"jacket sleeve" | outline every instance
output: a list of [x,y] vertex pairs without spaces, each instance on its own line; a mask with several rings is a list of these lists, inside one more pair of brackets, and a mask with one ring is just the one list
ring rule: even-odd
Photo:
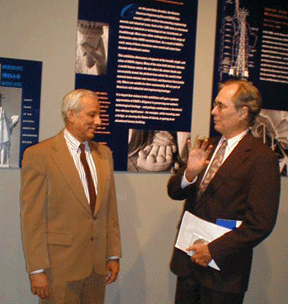
[[41,154],[37,152],[37,148],[31,147],[25,151],[22,163],[21,180],[20,205],[22,240],[27,272],[30,272],[41,269],[45,269],[50,268],[48,256],[46,234],[46,205],[47,173],[45,169],[45,157]]
[[168,194],[171,199],[176,200],[184,200],[188,198],[188,196],[195,194],[196,188],[195,190],[195,185],[193,184],[185,188],[181,188],[181,184],[184,172],[186,168],[184,167],[180,169],[179,169],[176,174],[171,176],[168,182],[167,187]]
[[111,151],[109,149],[108,153],[109,161],[109,168],[111,177],[110,188],[109,198],[108,219],[107,244],[107,258],[114,257],[121,257],[122,253],[121,252],[121,247],[120,232],[118,215],[116,195],[115,189],[114,172],[113,159]]

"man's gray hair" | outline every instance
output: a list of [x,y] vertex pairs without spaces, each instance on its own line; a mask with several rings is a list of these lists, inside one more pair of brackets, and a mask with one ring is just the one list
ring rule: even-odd
[[94,92],[89,90],[83,89],[78,89],[72,91],[65,96],[64,97],[62,101],[61,110],[62,117],[65,123],[66,123],[67,119],[67,113],[69,110],[73,110],[77,113],[81,110],[83,105],[82,105],[81,101],[83,97],[88,96],[95,98],[98,102],[99,100],[98,95]]
[[259,91],[252,83],[245,80],[227,80],[227,81],[219,84],[219,91],[223,88],[228,85],[237,84],[238,88],[232,99],[235,104],[235,107],[239,109],[245,106],[248,108],[248,124],[249,126],[253,126],[255,122],[256,117],[257,117],[261,110],[262,103],[262,99],[261,95]]

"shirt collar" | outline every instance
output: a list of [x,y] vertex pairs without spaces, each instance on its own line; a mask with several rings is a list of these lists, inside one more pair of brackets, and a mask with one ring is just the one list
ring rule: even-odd
[[233,150],[243,137],[248,133],[249,129],[246,129],[246,130],[235,136],[229,139],[226,139],[223,135],[221,138],[219,142],[220,146],[224,140],[227,140],[227,147],[229,150]]
[[[77,152],[78,152],[80,148],[79,147],[81,143],[76,137],[74,137],[65,127],[64,132],[64,137],[67,144],[72,151]],[[90,152],[90,148],[88,142],[86,141],[82,143],[85,145],[85,150]]]

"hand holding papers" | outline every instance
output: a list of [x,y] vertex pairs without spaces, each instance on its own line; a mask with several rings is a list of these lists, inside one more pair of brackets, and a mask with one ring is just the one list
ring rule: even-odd
[[[187,250],[188,247],[199,242],[204,243],[208,243],[218,238],[232,229],[227,228],[205,221],[186,211],[184,214],[178,236],[175,247],[187,253],[188,255],[192,256],[193,252]],[[217,265],[213,259],[209,264],[209,266],[215,269],[220,270],[220,269]]]

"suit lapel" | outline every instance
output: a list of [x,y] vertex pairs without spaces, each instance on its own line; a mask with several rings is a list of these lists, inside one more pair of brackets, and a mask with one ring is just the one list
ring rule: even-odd
[[[213,186],[214,191],[217,191],[221,186],[229,177],[233,171],[237,170],[237,169],[249,156],[249,151],[251,150],[252,142],[252,136],[249,132],[248,134],[243,137],[243,138],[238,144],[216,173],[214,177],[210,182]],[[208,192],[210,187],[207,187],[203,194],[201,198],[205,198],[206,189]]]
[[103,200],[104,191],[105,183],[105,177],[107,173],[107,167],[109,167],[109,164],[107,164],[105,159],[100,152],[98,148],[99,143],[94,142],[90,143],[91,153],[96,167],[98,184],[97,185],[97,196],[94,215],[95,214],[99,211],[100,205]]
[[55,137],[55,141],[53,147],[52,157],[56,165],[66,181],[69,187],[71,192],[75,195],[82,206],[89,212],[91,212],[84,190],[80,179],[79,174],[76,168],[72,157],[69,151],[66,143],[64,137],[63,131]]

